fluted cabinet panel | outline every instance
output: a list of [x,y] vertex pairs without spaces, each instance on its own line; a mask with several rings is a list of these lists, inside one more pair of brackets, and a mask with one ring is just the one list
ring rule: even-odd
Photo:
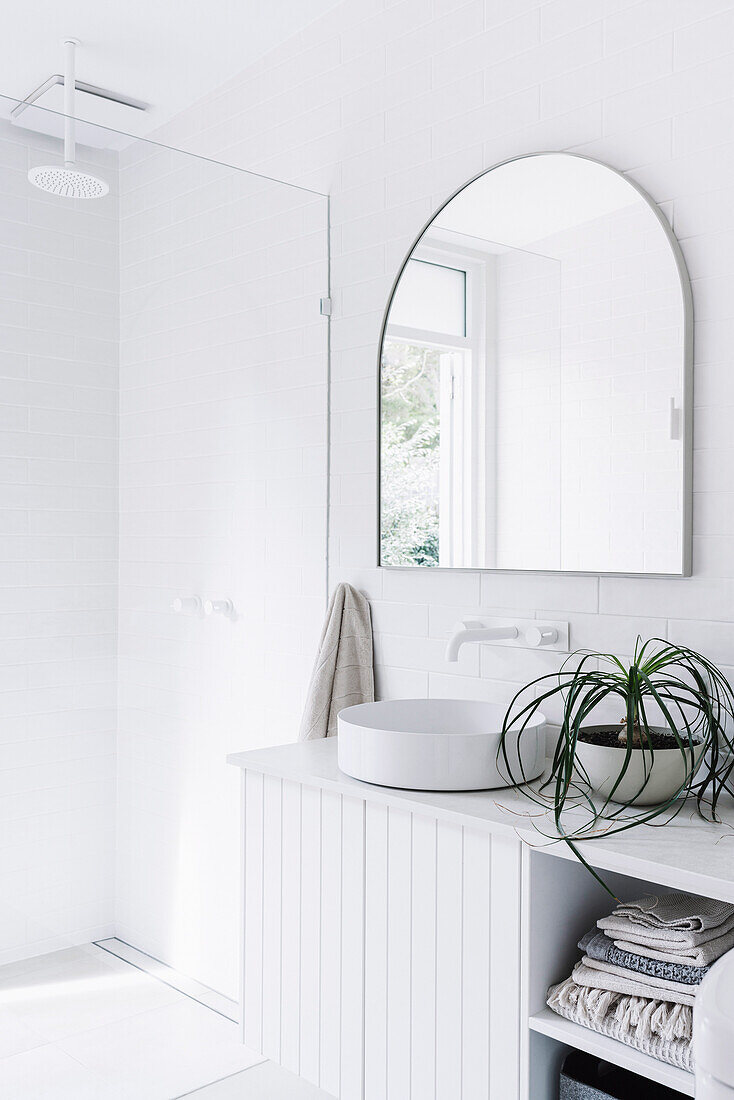
[[263,910],[265,899],[263,885],[264,845],[264,776],[247,771],[243,776],[243,801],[245,886],[244,893],[244,927],[242,999],[242,1017],[243,1041],[247,1046],[259,1051],[263,1051],[263,1030],[262,1025],[263,1003],[263,935],[264,931]]
[[282,984],[281,975],[281,964],[283,940],[282,867],[282,793],[283,781],[277,777],[265,776],[263,794],[263,936],[262,959],[263,980],[262,987],[262,1051],[269,1058],[279,1063],[281,1059],[280,997]]
[[342,1100],[484,1100],[496,1092],[512,1100],[518,1092],[519,842],[421,813],[288,780],[244,772],[244,863],[243,1036],[246,1043]]

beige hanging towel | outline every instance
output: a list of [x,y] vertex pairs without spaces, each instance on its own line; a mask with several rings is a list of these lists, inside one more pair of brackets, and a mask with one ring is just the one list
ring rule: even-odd
[[299,742],[333,736],[337,733],[337,715],[344,707],[374,701],[373,651],[370,610],[368,600],[348,583],[339,583],[332,594],[320,640],[318,653],[311,680],[299,734]]

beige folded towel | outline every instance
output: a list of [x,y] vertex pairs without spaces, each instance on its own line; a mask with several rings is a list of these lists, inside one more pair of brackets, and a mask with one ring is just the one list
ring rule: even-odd
[[643,996],[665,1000],[673,999],[677,1003],[690,1003],[686,1000],[667,997],[668,992],[679,994],[694,999],[698,986],[694,984],[685,984],[669,979],[633,971],[602,960],[598,960],[584,954],[581,961],[583,966],[607,975],[611,975],[631,985],[625,991],[637,996]]
[[664,990],[654,988],[646,982],[590,968],[583,961],[576,964],[572,973],[572,979],[578,985],[615,992],[630,996],[667,1002],[692,1007],[695,999],[690,992],[680,993],[669,988]]
[[332,736],[337,733],[337,715],[344,707],[374,701],[373,647],[369,604],[365,597],[349,584],[339,583],[332,594],[320,640],[318,654],[312,675],[298,739],[304,741]]
[[673,954],[681,953],[708,943],[714,939],[719,939],[727,933],[734,931],[734,906],[728,904],[719,924],[707,924],[701,928],[689,928],[671,923],[667,924],[640,921],[630,913],[621,912],[617,909],[609,916],[604,916],[595,924],[612,939],[624,939],[625,943],[638,944]]
[[621,940],[667,952],[679,954],[701,946],[715,939],[721,939],[728,933],[734,930],[734,912],[719,925],[698,931],[681,930],[677,928],[661,926],[644,926],[635,922],[624,916],[618,916],[616,912],[597,921],[597,927],[601,929],[614,940]]
[[734,905],[719,900],[679,892],[647,896],[637,900],[618,904],[611,916],[617,918],[624,917],[634,924],[651,929],[676,930],[682,933],[701,933],[715,928],[721,930],[714,934],[721,934],[725,924],[729,927],[734,919]]

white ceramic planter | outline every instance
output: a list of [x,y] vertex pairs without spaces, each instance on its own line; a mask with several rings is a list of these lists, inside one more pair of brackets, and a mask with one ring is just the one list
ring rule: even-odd
[[[642,806],[664,803],[672,797],[685,781],[687,773],[695,774],[703,760],[704,748],[702,744],[683,754],[679,748],[656,749],[652,760],[649,753],[634,748],[625,774],[610,801]],[[576,748],[576,757],[593,789],[604,797],[608,797],[618,777],[624,762],[624,747],[607,747],[578,742]],[[608,729],[608,726],[586,728]],[[578,775],[583,777],[583,772],[577,768]],[[667,732],[661,728],[657,732]]]
[[[478,701],[434,699],[416,699],[376,702],[346,708],[338,715],[338,764],[343,772],[362,781],[390,787],[438,791],[491,789],[510,785],[503,759],[497,757],[504,712],[503,707]],[[511,773],[516,778],[524,774],[529,781],[541,774],[545,764],[545,716],[536,714],[518,742],[517,737],[508,739],[507,750]]]

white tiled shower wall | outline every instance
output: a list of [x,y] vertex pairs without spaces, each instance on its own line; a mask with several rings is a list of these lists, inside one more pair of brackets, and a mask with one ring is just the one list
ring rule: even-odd
[[[636,635],[665,635],[700,648],[725,666],[734,666],[734,376],[730,364],[734,330],[734,7],[730,0],[427,0],[375,1],[367,19],[361,0],[349,0],[170,125],[167,136],[177,144],[332,192],[332,281],[335,306],[332,328],[331,583],[344,577],[361,586],[373,599],[380,692],[384,695],[453,695],[505,700],[517,684],[557,663],[554,655],[496,647],[468,647],[453,670],[442,660],[445,633],[462,613],[535,613],[570,620],[572,644],[630,651]],[[508,156],[547,149],[583,151],[631,174],[662,206],[681,240],[693,281],[696,313],[694,575],[688,579],[380,571],[375,569],[376,358],[381,314],[395,273],[411,242],[438,203],[472,175]]]
[[89,169],[105,176],[111,191],[91,212],[28,187],[27,168],[49,161],[51,144],[2,122],[0,133],[0,343],[0,613],[0,963],[111,933],[114,907],[115,663],[117,620],[117,474],[118,222],[116,157],[100,152]]
[[[224,762],[227,751],[286,740],[298,719],[326,601],[327,322],[318,309],[327,284],[327,205],[325,197],[137,142],[118,154],[93,155],[112,190],[107,200],[76,204],[31,190],[26,177],[28,166],[58,158],[58,144],[10,127],[0,133],[0,406],[0,645],[4,670],[0,687],[0,963],[114,933],[230,996],[236,996],[239,824],[239,775]],[[235,619],[174,614],[170,601],[196,592],[205,598],[234,600]]]

